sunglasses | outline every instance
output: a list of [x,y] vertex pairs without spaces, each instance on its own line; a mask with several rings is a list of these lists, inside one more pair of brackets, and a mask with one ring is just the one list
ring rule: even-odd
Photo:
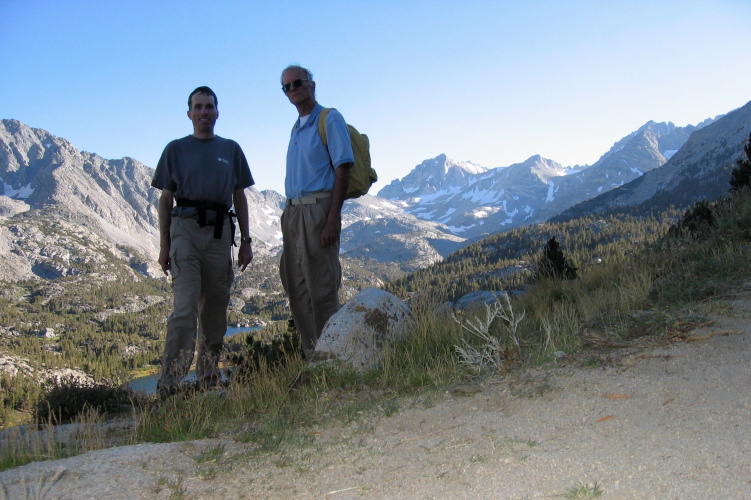
[[303,82],[305,82],[310,81],[307,79],[297,79],[292,82],[287,84],[284,84],[282,87],[283,92],[286,93],[288,92],[292,89],[296,89],[302,86]]

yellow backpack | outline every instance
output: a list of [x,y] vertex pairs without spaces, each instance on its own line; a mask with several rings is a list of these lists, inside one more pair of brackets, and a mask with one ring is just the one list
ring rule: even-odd
[[[372,184],[377,181],[377,173],[371,166],[371,159],[369,149],[369,140],[367,135],[359,133],[352,125],[347,124],[350,135],[351,143],[354,155],[354,164],[350,171],[350,175],[348,187],[346,195],[346,199],[350,199],[359,197],[367,193]],[[324,108],[319,115],[318,124],[319,134],[324,145],[328,146],[326,130],[326,117],[329,110],[335,108]]]

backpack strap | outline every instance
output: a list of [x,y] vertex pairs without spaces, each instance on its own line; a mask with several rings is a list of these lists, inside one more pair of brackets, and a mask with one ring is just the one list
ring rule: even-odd
[[318,124],[318,129],[323,145],[327,147],[328,145],[327,141],[326,124],[326,120],[329,110],[335,108],[325,108],[319,113]]

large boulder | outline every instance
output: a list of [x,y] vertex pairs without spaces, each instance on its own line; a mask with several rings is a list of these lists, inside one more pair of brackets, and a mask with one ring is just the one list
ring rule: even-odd
[[[505,297],[513,298],[521,296],[524,292],[515,290],[507,291],[496,291],[480,290],[465,295],[458,300],[453,306],[454,313],[462,314],[472,312],[476,313],[484,310],[485,306],[492,306],[494,303],[506,301]],[[442,306],[444,310],[447,309],[451,310],[450,304]]]
[[383,348],[393,340],[406,334],[406,323],[412,314],[409,307],[397,297],[387,292],[370,287],[364,289],[349,301],[334,315],[328,320],[316,345],[312,361],[319,361],[335,359],[339,360],[346,366],[359,371],[367,371],[378,367],[383,358]]
[[501,291],[490,291],[482,290],[469,293],[460,298],[456,303],[455,306],[456,311],[463,311],[461,312],[482,310],[485,306],[489,306],[498,301],[502,301],[507,292]]

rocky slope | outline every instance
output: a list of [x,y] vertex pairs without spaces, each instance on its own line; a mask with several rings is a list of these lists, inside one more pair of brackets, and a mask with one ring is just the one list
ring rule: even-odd
[[751,133],[751,101],[742,107],[691,134],[683,146],[661,168],[650,171],[626,184],[578,205],[560,214],[555,220],[566,220],[590,213],[603,213],[614,210],[624,210],[639,206],[659,210],[670,206],[688,207],[701,200],[715,200],[728,193],[731,173],[743,153],[743,147]]
[[453,235],[445,225],[435,222],[422,220],[415,216],[404,212],[398,205],[383,198],[366,195],[360,198],[346,202],[343,212],[343,226],[341,248],[344,256],[365,263],[373,261],[378,263],[395,265],[405,272],[410,272],[427,266],[438,261],[462,245],[466,239]]
[[0,181],[3,189],[0,232],[0,248],[5,257],[0,270],[3,279],[50,278],[80,273],[107,260],[106,254],[116,255],[124,261],[141,265],[156,253],[156,193],[148,188],[149,168],[133,159],[106,160],[94,154],[79,151],[64,139],[55,137],[43,130],[30,128],[16,120],[3,120],[0,124]]

